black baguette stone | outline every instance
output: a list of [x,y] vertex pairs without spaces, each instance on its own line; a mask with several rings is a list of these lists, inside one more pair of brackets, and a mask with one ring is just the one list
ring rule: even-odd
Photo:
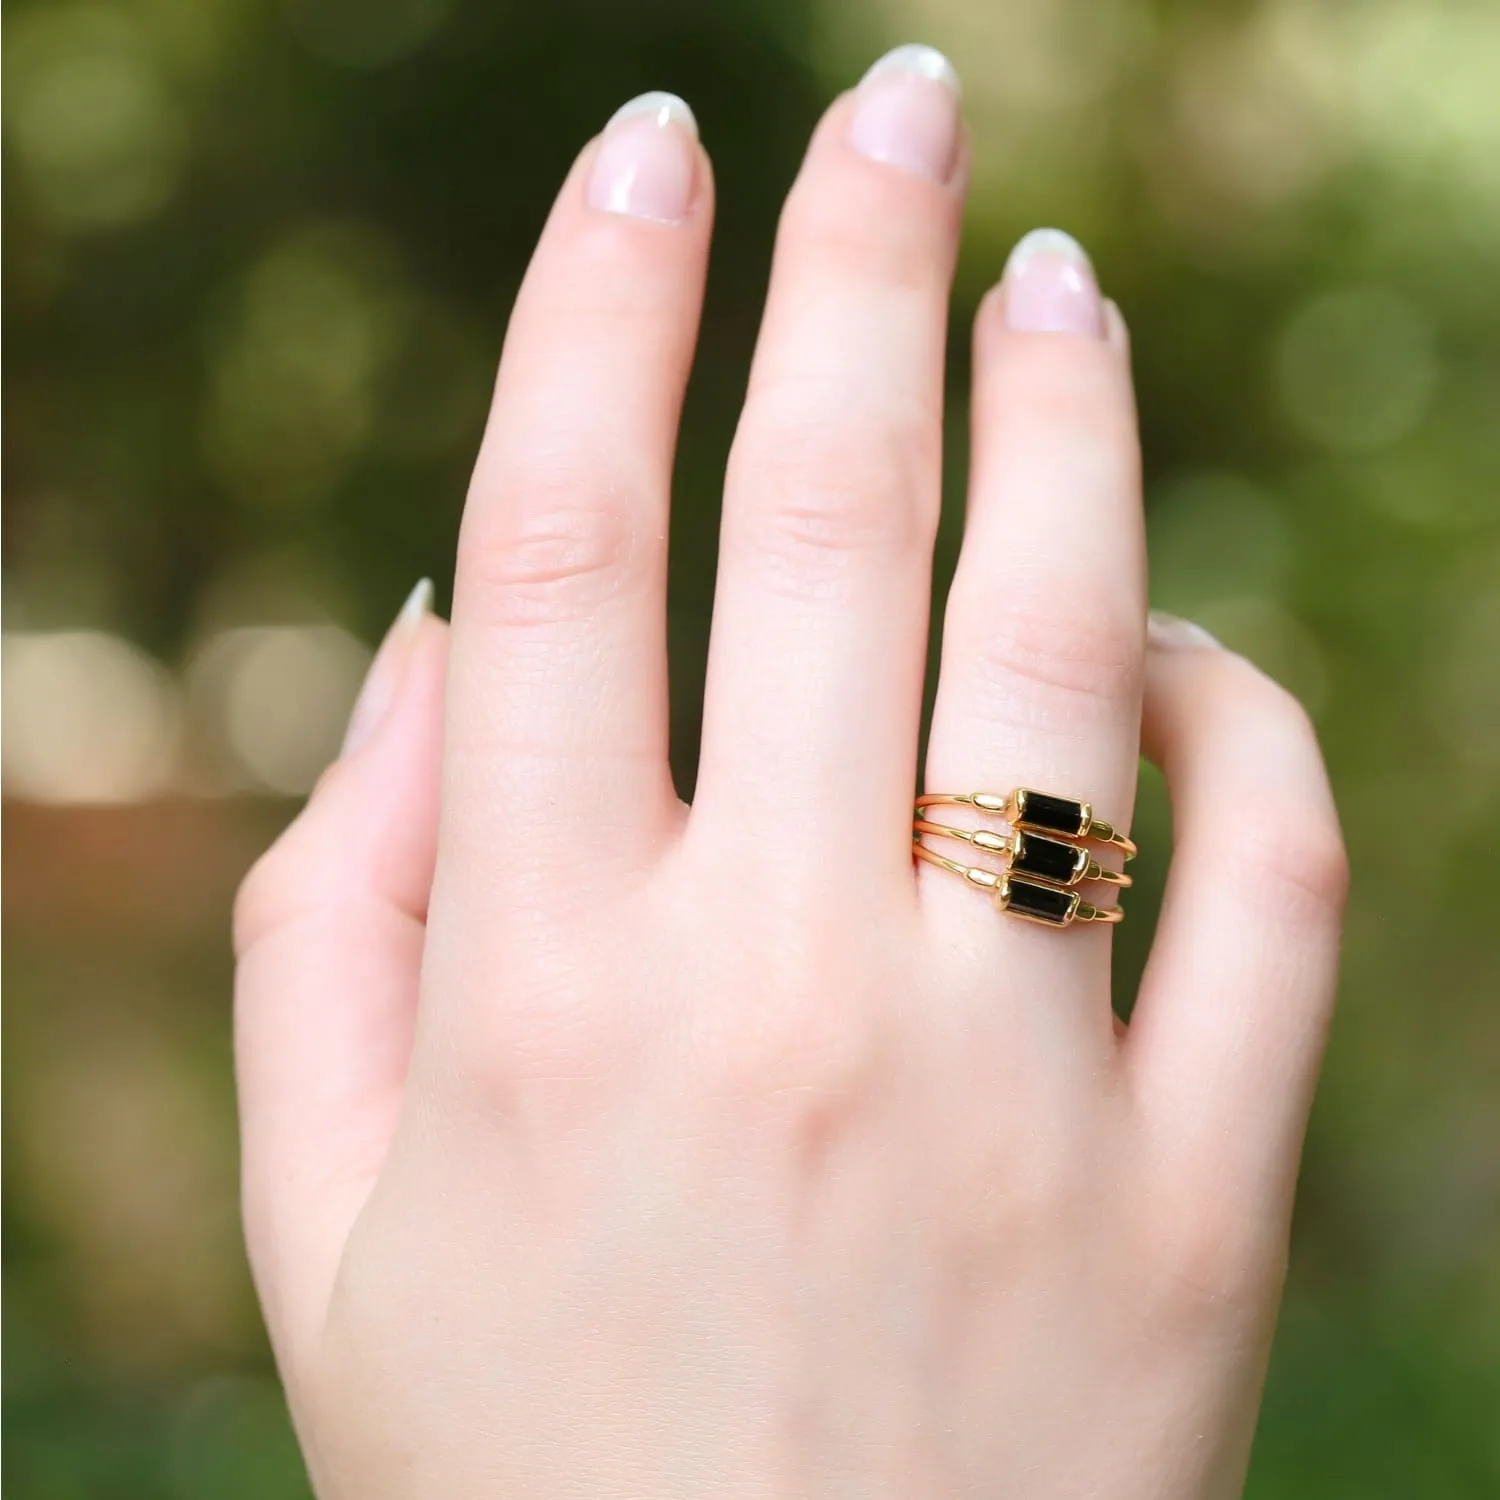
[[1028,789],[1025,793],[1019,819],[1021,826],[1076,837],[1083,833],[1084,821],[1083,804],[1077,801],[1042,794]]
[[1057,926],[1065,926],[1075,909],[1076,897],[1072,892],[1017,879],[1010,879],[1006,885],[1006,910]]
[[1016,874],[1034,877],[1061,885],[1073,884],[1080,873],[1080,851],[1076,846],[1044,836],[1022,834],[1017,837],[1011,869]]

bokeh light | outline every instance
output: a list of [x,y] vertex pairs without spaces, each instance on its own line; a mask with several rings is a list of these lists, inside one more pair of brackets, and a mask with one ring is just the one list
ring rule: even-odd
[[347,472],[370,437],[377,383],[392,349],[402,313],[391,249],[376,233],[353,226],[317,225],[297,230],[251,267],[216,333],[204,440],[208,460],[221,483],[247,505],[277,507],[312,502],[327,494]]
[[175,190],[186,164],[188,126],[146,34],[125,9],[81,2],[25,12],[7,27],[5,113],[8,141],[36,203],[59,228],[82,230],[113,229],[145,219],[160,209]]
[[291,796],[306,794],[335,755],[371,655],[366,647],[343,630],[333,625],[244,627],[224,632],[207,641],[189,666],[188,679],[198,723],[226,755],[229,784]]
[[1279,393],[1289,419],[1310,437],[1332,448],[1362,451],[1390,445],[1411,432],[1426,414],[1437,381],[1438,371],[1431,328],[1410,302],[1376,288],[1354,288],[1320,294],[1295,311],[1279,337],[1276,364]]
[[1500,768],[1500,576],[1493,590],[1463,600],[1443,638],[1430,674],[1429,712],[1434,730],[1449,750],[1464,760],[1489,768]]
[[1240,474],[1210,472],[1176,477],[1154,490],[1148,510],[1152,598],[1164,609],[1194,619],[1220,600],[1250,595],[1281,598],[1291,579],[1296,541],[1277,498]]
[[314,54],[336,64],[359,69],[381,68],[402,60],[428,42],[441,27],[450,9],[450,0],[280,0],[291,27]]
[[176,768],[180,716],[175,683],[162,668],[129,642],[100,632],[75,631],[44,634],[8,633],[4,640],[3,667],[4,716],[3,767],[5,793],[47,803],[111,803],[141,801],[170,789]]

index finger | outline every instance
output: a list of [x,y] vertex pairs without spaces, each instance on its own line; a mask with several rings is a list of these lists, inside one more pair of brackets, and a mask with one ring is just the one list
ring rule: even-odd
[[458,882],[450,895],[483,899],[489,919],[496,884],[524,884],[530,908],[548,891],[612,877],[651,858],[673,826],[678,809],[669,771],[665,595],[669,492],[678,419],[698,326],[712,211],[711,172],[684,102],[660,93],[631,102],[583,153],[559,195],[516,302],[462,526],[453,611],[440,868],[455,856],[485,870],[485,880]]

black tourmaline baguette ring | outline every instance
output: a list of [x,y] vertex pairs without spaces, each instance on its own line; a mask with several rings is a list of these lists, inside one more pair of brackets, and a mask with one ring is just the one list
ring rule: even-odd
[[[1019,788],[1004,796],[992,793],[928,794],[916,800],[912,835],[914,857],[961,877],[966,883],[987,891],[998,911],[1056,928],[1079,922],[1117,923],[1124,915],[1117,906],[1100,907],[1085,901],[1077,887],[1092,881],[1119,888],[1131,885],[1131,877],[1101,864],[1084,844],[1087,840],[1117,851],[1127,859],[1137,853],[1135,843],[1111,825],[1094,817],[1090,803]],[[932,820],[925,810],[938,806],[966,806],[1008,823],[1005,834],[985,827],[969,828]],[[962,841],[975,850],[1004,860],[1003,871],[964,863],[935,852],[924,843],[924,836]]]
[[918,858],[961,877],[968,883],[986,891],[999,911],[1050,927],[1066,927],[1076,923],[1119,923],[1125,914],[1119,907],[1100,908],[1084,901],[1079,891],[964,864],[941,855],[921,844],[914,832],[913,854]]
[[985,829],[969,829],[930,821],[918,817],[913,824],[915,832],[967,842],[976,849],[1004,858],[1010,874],[1024,878],[1034,878],[1066,888],[1092,879],[1126,888],[1133,883],[1130,875],[1101,866],[1083,846],[1040,834],[1019,831],[1004,835]]
[[966,805],[997,816],[1019,830],[1095,842],[1118,849],[1127,860],[1136,854],[1136,845],[1123,833],[1110,824],[1094,817],[1091,805],[1086,802],[1042,793],[1026,788],[1018,788],[1006,795],[984,792],[964,794],[929,794],[916,799],[917,810],[936,805]]

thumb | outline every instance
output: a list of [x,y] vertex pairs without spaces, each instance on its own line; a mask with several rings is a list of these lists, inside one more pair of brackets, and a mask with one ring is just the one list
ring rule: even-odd
[[431,584],[424,579],[403,607],[370,668],[340,759],[326,772],[305,809],[247,875],[235,903],[235,1041],[241,1132],[243,1206],[251,1266],[284,1371],[321,1325],[345,1241],[381,1166],[398,1114],[409,1059],[436,846],[447,626],[430,614]]

